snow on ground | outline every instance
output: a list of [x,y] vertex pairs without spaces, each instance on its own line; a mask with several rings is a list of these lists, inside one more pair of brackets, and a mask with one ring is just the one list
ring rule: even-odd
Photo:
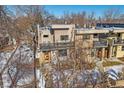
[[[18,59],[18,58],[21,52],[21,54],[22,59],[25,59],[26,56],[26,60],[23,60],[23,62],[27,62],[31,64],[33,61],[33,51],[26,45],[20,45],[17,49],[17,51],[15,53],[13,58],[15,59],[12,59],[13,61],[17,59]],[[4,52],[0,53],[0,69],[1,67],[0,72],[1,70],[5,65],[10,56],[11,56],[12,52],[14,52],[14,50],[10,52]],[[4,86],[5,87],[9,87],[9,86],[11,83],[9,79],[9,77],[7,73],[7,68],[4,72],[4,74],[2,75]],[[24,83],[26,83],[27,81],[27,83],[31,81],[29,78],[25,80],[24,79],[19,81],[19,84]],[[31,72],[33,73],[33,71]],[[33,74],[31,75],[33,76]]]
[[112,69],[117,73],[122,72],[122,68],[124,68],[124,65],[115,65],[117,66],[105,67],[105,71],[107,71],[111,69]]
[[1,67],[0,72],[1,70],[4,66],[11,55],[13,51],[11,52],[4,52],[0,53],[0,69]]
[[[67,79],[68,77],[71,79],[67,80],[68,82],[68,84],[70,84],[74,82],[73,79],[74,78],[76,78],[78,82],[82,83],[86,81],[90,74],[92,78],[89,79],[92,79],[95,83],[95,81],[99,82],[101,82],[97,79],[101,77],[101,75],[97,68],[96,68],[92,70],[87,70],[82,72],[78,71],[75,71],[74,74],[72,69],[62,71],[66,77]],[[106,67],[105,66],[104,71],[108,73],[108,77],[114,80],[115,80],[119,79],[118,74],[120,72],[122,72],[122,67],[123,69],[124,65],[115,65],[117,66]],[[63,76],[60,71],[53,70],[52,73],[53,83],[55,84],[53,84],[56,88],[57,86],[56,84],[58,79],[59,81]],[[61,81],[58,83],[60,83],[59,87],[62,87]],[[48,65],[47,67],[49,67]]]
[[45,80],[41,72],[40,71],[40,70],[35,71],[37,72],[37,80],[39,80],[38,87],[43,88],[45,88]]
[[[80,72],[78,71],[73,74],[74,78],[75,76],[79,82],[83,82],[87,80],[88,74],[92,74],[93,79],[96,80],[99,76],[100,78],[100,74],[98,70],[96,69],[92,70],[88,70],[83,72]],[[20,50],[21,52],[22,57],[25,57],[26,56],[28,60],[25,61],[28,62],[33,62],[33,52],[27,45],[23,45],[19,47],[18,48],[15,54],[15,58],[16,57],[20,54]],[[109,77],[115,80],[119,79],[118,78],[117,73],[121,72],[123,67],[124,67],[124,65],[116,65],[118,66],[105,67],[105,71],[109,73]],[[4,52],[0,53],[0,68],[4,68],[3,67],[6,63],[6,62],[11,55],[13,51],[9,52]],[[45,86],[45,82],[44,78],[42,74],[38,69],[37,72],[37,79],[40,81],[39,86],[39,87],[44,88]],[[53,82],[56,83],[58,79],[62,78],[63,77],[59,71],[54,71],[52,72],[53,76],[52,75],[53,79]],[[9,87],[9,86],[11,83],[9,79],[8,80],[7,69],[4,73],[3,77],[2,75],[4,82],[4,87]],[[64,70],[64,72],[63,72],[66,77],[71,77],[68,81],[68,83],[73,83],[72,70],[72,69],[68,70]],[[29,78],[25,80],[20,80],[19,84],[21,85],[21,83],[30,82],[31,80],[31,78]],[[57,60],[55,54],[53,57],[55,59],[53,59],[56,64]],[[52,68],[48,65],[45,66],[51,70]],[[60,83],[60,87],[62,87],[61,81]]]

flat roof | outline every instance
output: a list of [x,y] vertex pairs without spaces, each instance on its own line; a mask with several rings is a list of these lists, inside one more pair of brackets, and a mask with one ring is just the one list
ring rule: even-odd
[[113,31],[115,33],[124,33],[124,28],[117,28],[113,27],[115,28],[106,28],[92,29],[93,28],[87,29],[88,28],[75,29],[77,31],[76,34],[88,34],[101,33],[110,33],[108,32]]
[[50,26],[52,27],[50,28],[57,28],[55,29],[60,28],[66,28],[75,27],[75,24],[54,24]]
[[106,28],[111,27],[115,27],[124,28],[124,23],[96,23],[96,27],[102,27]]

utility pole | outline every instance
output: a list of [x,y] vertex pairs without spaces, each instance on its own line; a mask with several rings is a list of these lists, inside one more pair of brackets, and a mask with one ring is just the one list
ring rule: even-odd
[[33,38],[34,48],[33,46],[34,50],[33,53],[34,51],[34,80],[35,88],[37,88],[37,79],[36,66],[36,61],[35,63],[36,59],[36,37],[35,34]]
[[37,40],[38,35],[38,31],[36,30],[40,30],[36,28],[38,27],[34,24],[32,27],[33,29],[34,32],[35,30],[33,37],[33,47],[34,61],[34,80],[35,88],[39,87],[37,85],[37,68],[36,57],[36,52],[37,54],[36,50],[37,52],[37,46],[38,38]]

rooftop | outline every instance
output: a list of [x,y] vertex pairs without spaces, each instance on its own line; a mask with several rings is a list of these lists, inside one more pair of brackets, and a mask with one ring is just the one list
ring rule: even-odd
[[124,28],[124,23],[97,23],[96,26],[97,27],[110,28],[111,27]]

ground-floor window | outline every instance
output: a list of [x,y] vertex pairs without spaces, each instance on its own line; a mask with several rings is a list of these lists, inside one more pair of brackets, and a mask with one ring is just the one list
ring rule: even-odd
[[67,49],[62,49],[57,52],[59,52],[59,56],[62,57],[63,56],[67,56]]
[[124,51],[124,46],[122,46],[122,51]]

